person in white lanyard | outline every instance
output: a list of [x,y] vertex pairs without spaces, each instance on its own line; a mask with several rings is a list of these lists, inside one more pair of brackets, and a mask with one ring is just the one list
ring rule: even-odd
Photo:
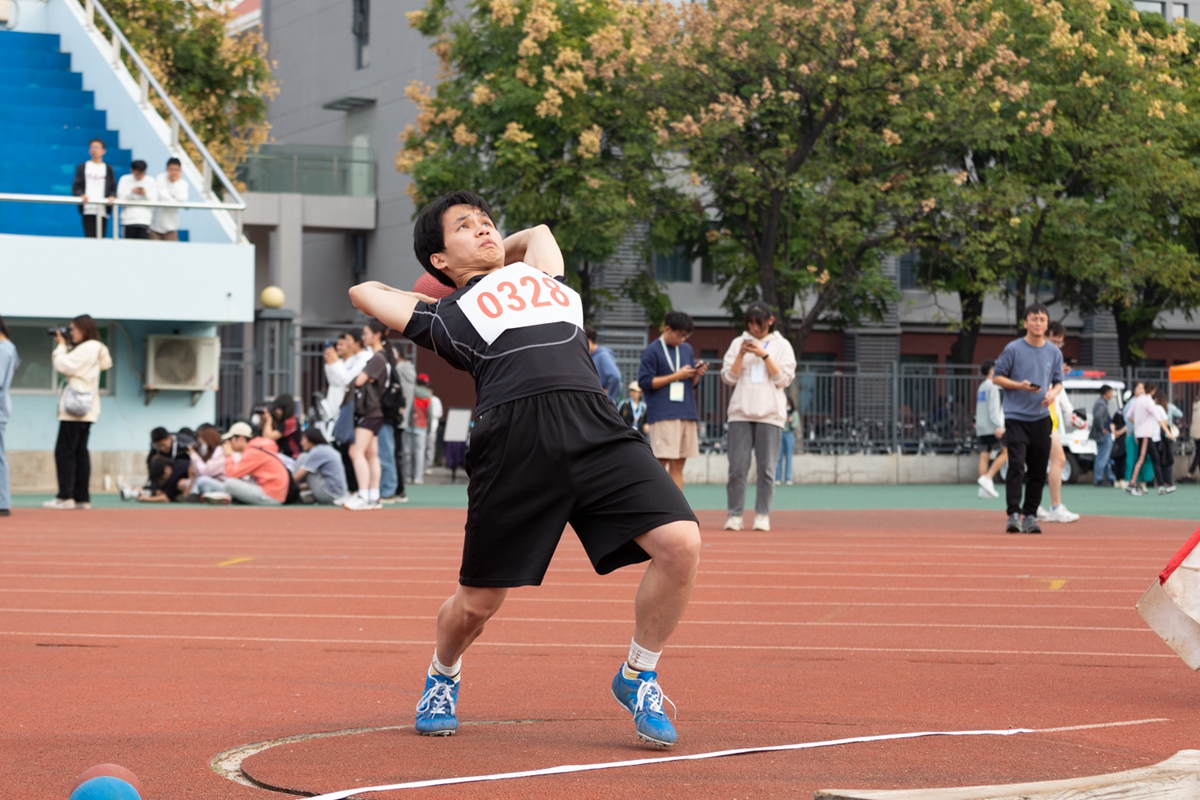
[[788,417],[785,389],[793,381],[796,365],[793,347],[780,333],[771,331],[775,320],[766,302],[756,301],[746,308],[744,318],[747,333],[732,341],[724,357],[721,376],[723,382],[734,387],[728,409],[728,444],[729,456],[726,530],[742,530],[746,485],[752,451],[756,459],[757,487],[753,530],[770,531],[769,516],[773,498],[775,473],[782,433]]
[[662,336],[644,349],[637,380],[645,394],[647,406],[647,433],[654,455],[667,470],[678,487],[682,490],[684,466],[687,458],[699,456],[697,426],[698,416],[695,398],[695,387],[707,370],[707,362],[693,363],[693,350],[686,342],[695,327],[690,316],[680,311],[670,311],[665,316]]

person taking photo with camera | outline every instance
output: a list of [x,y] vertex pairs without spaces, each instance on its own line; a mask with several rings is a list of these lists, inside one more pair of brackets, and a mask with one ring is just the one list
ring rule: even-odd
[[52,356],[52,363],[57,373],[66,379],[58,406],[59,430],[55,450],[55,458],[59,490],[55,498],[44,503],[44,507],[55,509],[90,508],[89,480],[90,476],[90,458],[87,447],[91,425],[98,420],[100,413],[99,385],[102,372],[114,366],[107,345],[101,342],[96,321],[90,315],[80,315],[73,319],[67,328],[50,328],[56,343]]

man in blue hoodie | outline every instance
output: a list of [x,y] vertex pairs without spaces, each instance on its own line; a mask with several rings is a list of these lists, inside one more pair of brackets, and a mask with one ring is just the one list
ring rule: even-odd
[[622,399],[622,378],[611,349],[598,344],[598,331],[588,324],[584,329],[587,340],[592,361],[596,368],[601,384],[610,400],[615,404],[619,404]]

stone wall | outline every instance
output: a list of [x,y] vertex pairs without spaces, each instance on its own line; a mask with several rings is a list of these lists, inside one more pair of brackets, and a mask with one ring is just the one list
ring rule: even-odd
[[[91,463],[90,492],[116,491],[119,475],[130,485],[135,487],[143,485],[147,478],[145,460],[147,451],[95,451],[90,453]],[[56,493],[58,489],[53,451],[7,451],[12,492],[21,493]]]

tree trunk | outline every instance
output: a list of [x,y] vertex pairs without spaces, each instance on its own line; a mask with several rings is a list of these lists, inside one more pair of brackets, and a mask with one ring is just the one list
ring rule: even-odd
[[957,364],[973,364],[977,339],[981,328],[984,297],[983,292],[978,290],[959,290],[961,320],[958,336],[951,348],[950,355],[951,362]]
[[593,307],[592,276],[590,270],[590,263],[585,259],[582,263],[578,272],[580,280],[580,294],[583,316],[585,324],[591,324],[593,320]]
[[1024,270],[1017,279],[1015,295],[1016,315],[1016,328],[1018,336],[1022,334],[1022,327],[1027,303],[1028,287],[1028,280],[1029,270]]
[[1112,305],[1112,314],[1116,323],[1118,344],[1122,368],[1134,366],[1138,359],[1134,357],[1131,351],[1131,346],[1134,334],[1134,327],[1122,314],[1127,310],[1122,301],[1114,301]]

